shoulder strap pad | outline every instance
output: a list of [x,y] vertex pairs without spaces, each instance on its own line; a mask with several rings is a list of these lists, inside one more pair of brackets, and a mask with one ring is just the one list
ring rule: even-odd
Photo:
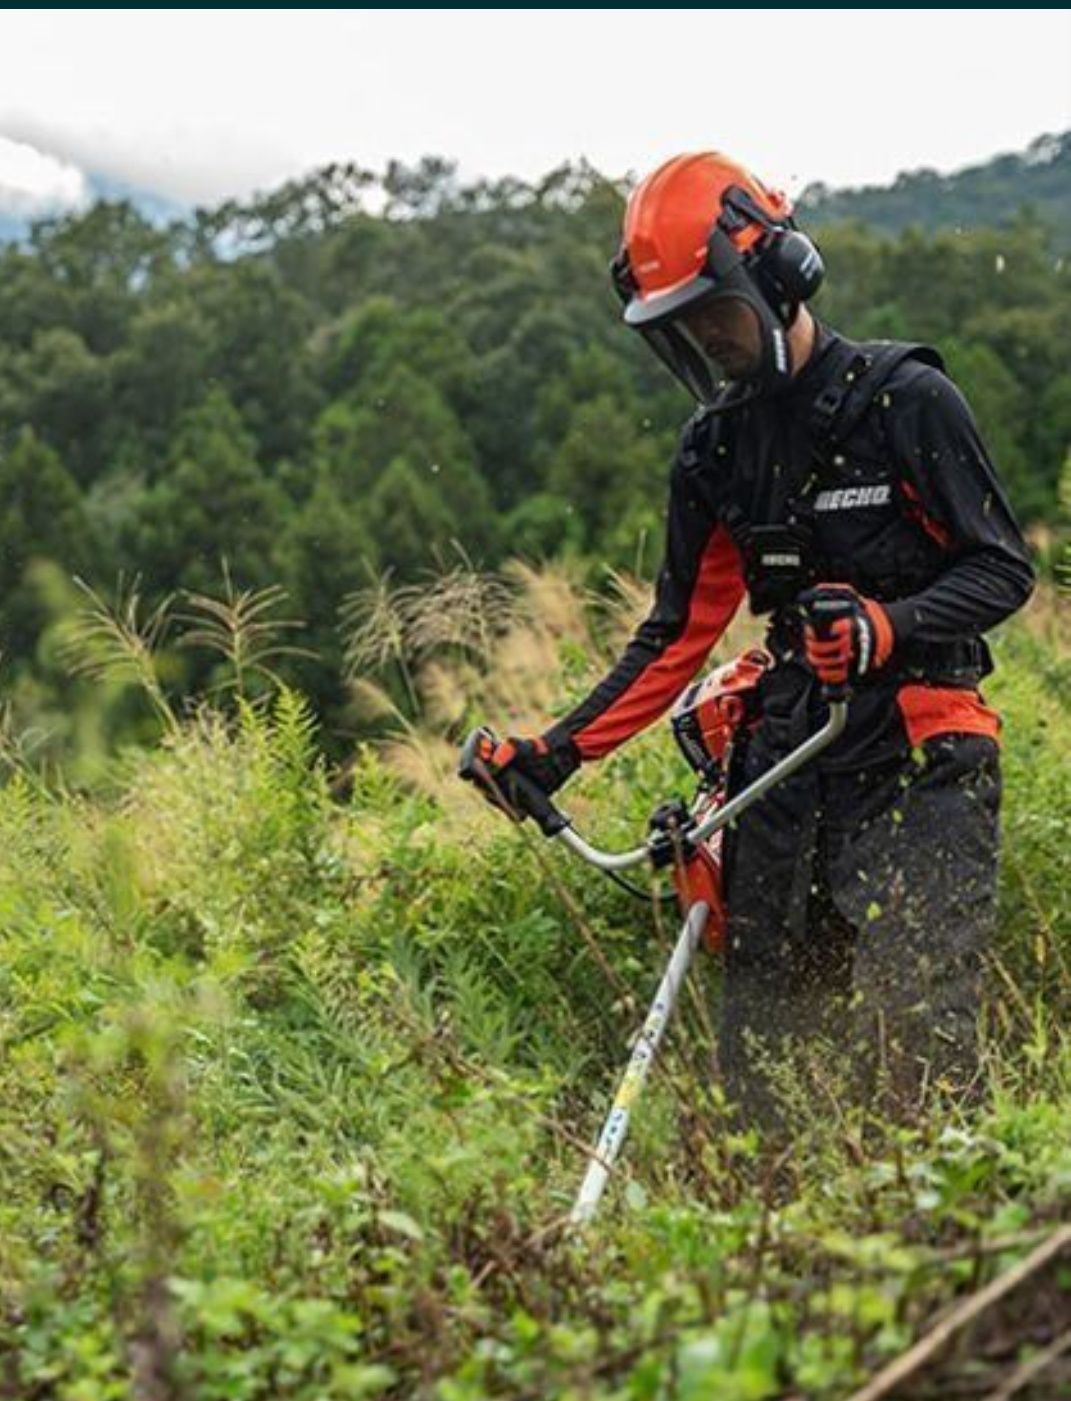
[[944,360],[936,350],[923,344],[891,341],[872,341],[857,343],[846,342],[837,350],[838,362],[834,366],[830,381],[811,405],[811,430],[820,453],[829,453],[848,437],[870,408],[883,386],[898,366],[907,360],[915,360],[945,372]]
[[692,469],[699,465],[708,453],[711,445],[711,431],[714,423],[706,408],[701,408],[688,419],[681,434],[678,452],[679,461],[685,469]]

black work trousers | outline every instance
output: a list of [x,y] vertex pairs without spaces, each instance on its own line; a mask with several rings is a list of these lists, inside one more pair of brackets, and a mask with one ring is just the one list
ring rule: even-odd
[[[995,920],[1000,784],[998,743],[983,734],[942,734],[873,765],[847,772],[805,771],[772,792],[741,817],[727,847],[726,890],[729,913],[720,1058],[728,1092],[745,1122],[782,1130],[800,1114],[829,1117],[833,1100],[860,1100],[897,1119],[911,1119],[935,1090],[968,1095],[977,1082],[980,971]],[[780,754],[763,743],[761,726],[746,757],[744,782],[759,776]]]

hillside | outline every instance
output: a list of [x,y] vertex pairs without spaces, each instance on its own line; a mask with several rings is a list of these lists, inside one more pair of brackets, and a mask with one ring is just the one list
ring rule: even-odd
[[[618,610],[596,627],[568,573],[519,568],[496,580],[455,577],[410,607],[404,641],[372,667],[374,633],[365,628],[365,704],[391,708],[374,678],[404,664],[424,705],[380,752],[362,746],[345,775],[324,770],[308,704],[286,689],[252,706],[224,697],[184,719],[168,711],[163,742],[126,755],[106,797],[92,800],[44,783],[7,732],[0,802],[0,971],[4,987],[0,1113],[0,1397],[14,1401],[346,1401],[361,1397],[537,1401],[844,1401],[880,1369],[897,1363],[905,1379],[875,1395],[914,1400],[1058,1397],[1067,1383],[1071,1077],[1071,831],[1071,636],[1046,597],[1002,636],[992,697],[1007,719],[1003,924],[988,975],[986,1091],[979,1109],[896,1129],[842,1099],[832,1047],[819,1102],[795,1093],[792,1141],[774,1150],[730,1120],[712,1067],[717,968],[702,957],[598,1223],[578,1238],[563,1223],[612,1084],[665,956],[672,922],[485,808],[452,777],[456,730],[523,697],[535,712],[579,694],[618,640],[642,591],[623,582]],[[651,804],[687,781],[663,731],[585,777],[568,801],[583,831],[613,846],[637,838]],[[489,631],[462,604],[480,591],[500,602]],[[130,679],[115,651],[96,674],[100,686]]]
[[[563,167],[533,185],[517,180],[465,184],[449,162],[432,158],[379,173],[338,165],[252,201],[201,211],[192,225],[151,223],[128,202],[106,203],[36,229],[27,247],[0,250],[0,633],[7,695],[21,725],[45,732],[47,756],[90,780],[101,751],[151,732],[152,719],[70,680],[49,640],[79,601],[72,575],[105,597],[133,578],[153,605],[173,594],[282,587],[306,651],[280,662],[288,680],[313,698],[330,744],[366,730],[341,684],[340,611],[376,577],[412,582],[447,560],[468,559],[492,568],[508,555],[591,560],[593,585],[606,565],[652,575],[659,563],[664,482],[691,401],[622,322],[605,270],[619,237],[624,190],[587,166]],[[920,339],[937,345],[967,396],[1016,509],[1044,542],[1067,527],[1071,392],[1063,330],[1071,314],[1071,280],[1042,228],[1024,223],[1013,241],[997,229],[927,235],[914,228],[890,240],[854,224],[825,227],[821,242],[830,273],[816,312],[847,335]],[[178,648],[169,653],[165,687],[173,703],[207,683],[210,663]]]
[[969,230],[981,227],[1008,227],[1024,207],[1052,230],[1059,246],[1066,252],[1071,246],[1071,132],[1039,136],[1024,152],[1003,154],[945,176],[928,168],[900,173],[892,185],[834,189],[817,182],[806,187],[799,200],[801,217],[821,224],[854,220],[885,234],[894,235],[913,225],[931,233],[940,229]]

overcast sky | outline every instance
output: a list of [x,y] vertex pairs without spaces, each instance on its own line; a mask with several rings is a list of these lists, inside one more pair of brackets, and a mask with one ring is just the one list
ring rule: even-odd
[[428,152],[456,157],[465,174],[537,176],[566,159],[585,156],[606,173],[642,172],[677,151],[717,147],[793,192],[815,178],[837,185],[890,181],[898,171],[928,165],[945,172],[1027,144],[1040,133],[1071,128],[1071,12],[1062,10],[595,10],[279,11],[0,11],[0,187],[11,199],[76,201],[84,169],[105,173],[185,201],[207,202],[264,188],[330,160],[352,159],[376,169],[392,156],[411,161]]

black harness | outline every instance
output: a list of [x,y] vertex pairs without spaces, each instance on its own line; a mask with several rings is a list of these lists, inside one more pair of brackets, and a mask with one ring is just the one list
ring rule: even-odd
[[[799,616],[794,604],[801,591],[822,579],[843,579],[880,600],[904,597],[925,587],[940,569],[944,550],[927,535],[905,495],[893,484],[891,499],[912,527],[896,557],[867,570],[869,562],[819,549],[815,520],[815,499],[820,489],[835,490],[847,480],[845,447],[854,436],[853,459],[859,460],[859,448],[886,469],[891,458],[878,415],[869,416],[892,375],[905,361],[914,360],[944,371],[944,364],[936,350],[921,344],[877,341],[861,343],[843,342],[830,349],[825,382],[808,407],[805,420],[812,459],[771,489],[762,524],[753,523],[737,501],[731,499],[723,518],[742,556],[752,613],[772,615],[769,641],[776,655],[799,655]],[[930,644],[911,641],[903,647],[896,669],[899,674],[956,684],[973,684],[993,667],[985,641],[975,635],[952,643]],[[731,402],[721,406],[719,428],[723,434],[733,416]]]

